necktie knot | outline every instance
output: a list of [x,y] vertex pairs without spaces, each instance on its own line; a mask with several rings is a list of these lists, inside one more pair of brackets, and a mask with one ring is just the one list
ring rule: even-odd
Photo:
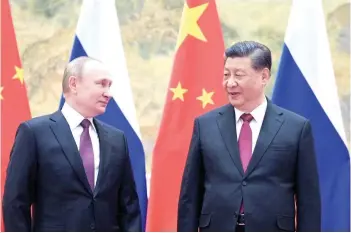
[[245,113],[241,115],[241,119],[245,122],[252,122],[250,121],[254,118],[253,117],[251,114],[247,114]]
[[81,123],[81,126],[85,129],[89,128],[90,124],[90,121],[88,119],[84,119]]

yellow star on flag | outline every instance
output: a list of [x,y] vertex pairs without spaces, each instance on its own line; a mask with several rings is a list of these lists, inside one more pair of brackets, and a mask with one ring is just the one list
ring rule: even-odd
[[178,84],[176,88],[171,88],[169,89],[173,92],[173,96],[172,100],[175,100],[179,98],[180,100],[184,101],[184,94],[189,90],[187,89],[183,89],[180,82],[178,82]]
[[18,79],[21,83],[22,85],[24,81],[24,73],[23,69],[16,66],[15,67],[16,73],[13,78],[14,79]]
[[202,103],[202,108],[205,108],[207,104],[211,104],[213,105],[214,103],[212,99],[212,97],[214,93],[215,92],[209,92],[209,93],[204,89],[202,89],[202,96],[197,97],[196,99],[201,101]]
[[2,92],[4,88],[0,86],[0,100],[3,100]]
[[186,2],[185,2],[182,16],[180,28],[176,49],[180,48],[179,47],[187,36],[188,35],[190,35],[198,39],[203,41],[207,41],[200,28],[197,22],[208,6],[208,3],[203,4],[195,7],[189,8]]

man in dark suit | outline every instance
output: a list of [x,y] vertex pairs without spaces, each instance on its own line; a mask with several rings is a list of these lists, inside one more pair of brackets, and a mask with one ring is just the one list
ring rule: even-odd
[[[265,97],[264,88],[269,80],[272,60],[270,51],[266,46],[252,41],[238,42],[226,50],[223,85],[230,103],[196,118],[194,124],[194,129],[183,177],[179,201],[178,218],[178,231],[252,231],[321,231],[321,210],[319,185],[313,138],[310,124],[308,120],[292,112],[288,111],[273,104]],[[296,201],[296,226],[295,223],[295,197]]]
[[127,142],[123,132],[101,122],[94,117],[104,112],[110,98],[109,90],[112,82],[110,74],[103,64],[96,60],[86,57],[80,57],[69,63],[65,70],[63,81],[63,91],[65,98],[65,103],[62,110],[49,115],[34,118],[21,124],[18,129],[9,162],[3,200],[3,216],[6,231],[141,231],[141,219],[137,195],[128,152]]

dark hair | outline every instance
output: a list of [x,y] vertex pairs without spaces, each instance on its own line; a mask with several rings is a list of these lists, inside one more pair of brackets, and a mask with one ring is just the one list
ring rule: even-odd
[[256,70],[260,70],[264,68],[269,68],[267,69],[271,70],[272,62],[271,52],[269,48],[266,46],[257,42],[253,41],[241,41],[243,42],[238,42],[234,44],[230,47],[226,49],[225,54],[225,62],[228,57],[234,58],[237,57],[250,57],[252,62],[252,68]]

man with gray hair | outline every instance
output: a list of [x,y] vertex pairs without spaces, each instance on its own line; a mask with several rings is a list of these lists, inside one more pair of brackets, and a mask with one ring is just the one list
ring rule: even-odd
[[87,57],[79,57],[68,64],[65,69],[62,85],[65,103],[61,111],[35,118],[23,123],[19,126],[11,153],[8,167],[3,200],[3,216],[6,231],[141,231],[141,220],[139,203],[129,157],[127,141],[123,132],[93,118],[104,113],[110,98],[110,88],[112,81],[109,71],[100,61]]
[[178,219],[178,231],[210,231],[214,232],[231,231],[248,231],[252,232],[263,231],[313,231],[317,232],[321,230],[321,204],[317,169],[311,125],[308,120],[294,113],[274,105],[264,94],[264,89],[270,78],[272,62],[270,50],[264,45],[253,41],[245,41],[234,44],[226,50],[223,78],[223,87],[228,97],[229,104],[209,112],[195,119],[193,134],[183,176],[179,200]]

